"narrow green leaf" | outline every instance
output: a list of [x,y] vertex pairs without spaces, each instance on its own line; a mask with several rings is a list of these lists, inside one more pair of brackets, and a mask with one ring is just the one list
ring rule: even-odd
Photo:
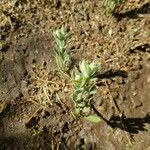
[[99,116],[95,115],[90,115],[86,117],[84,117],[84,118],[89,121],[91,122],[98,123],[102,120],[101,119]]

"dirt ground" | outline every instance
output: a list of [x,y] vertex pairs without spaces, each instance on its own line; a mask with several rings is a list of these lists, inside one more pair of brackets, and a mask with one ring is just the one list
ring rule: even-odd
[[[36,150],[40,149],[45,150],[122,150],[150,150],[150,0],[127,0],[116,8],[112,14],[107,14],[102,1],[98,0],[33,0],[1,0],[0,5],[0,82],[0,150]],[[71,94],[72,88],[70,80],[62,76],[57,68],[53,52],[54,42],[51,32],[63,25],[65,26],[70,34],[70,41],[68,47],[71,53],[75,67],[84,58],[90,61],[95,60],[101,64],[101,68],[97,76],[98,80],[96,86],[97,92],[93,97],[94,101],[93,112],[102,117],[102,121],[97,124],[89,122],[83,119],[75,118],[72,114],[74,107],[71,98]]]

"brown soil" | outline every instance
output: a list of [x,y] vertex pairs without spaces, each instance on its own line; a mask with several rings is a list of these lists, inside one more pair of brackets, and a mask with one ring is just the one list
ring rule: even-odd
[[[0,150],[23,150],[36,149],[54,150],[58,149],[63,150],[71,149],[96,150],[150,150],[150,52],[150,1],[128,0],[123,4],[116,8],[113,15],[106,14],[103,5],[103,1],[95,0],[96,1],[67,0],[57,1],[41,0],[18,0],[14,1],[10,0],[2,0],[0,3],[1,23],[0,21],[1,33],[0,68]],[[53,52],[54,40],[52,36],[52,31],[62,26],[66,26],[71,36],[68,48],[71,52],[75,66],[84,58],[91,60],[95,60],[101,63],[101,68],[97,76],[98,80],[96,86],[97,92],[93,97],[94,101],[93,112],[100,116],[102,120],[98,125],[79,118],[75,118],[72,114],[74,110],[73,104],[71,100],[71,94],[72,88],[70,79],[62,76],[57,68]]]

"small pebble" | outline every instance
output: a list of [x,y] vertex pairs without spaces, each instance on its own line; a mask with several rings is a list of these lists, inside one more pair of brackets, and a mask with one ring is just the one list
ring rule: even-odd
[[118,93],[117,92],[113,92],[112,95],[113,100],[114,99],[118,98]]
[[139,79],[140,75],[139,72],[135,72],[137,71],[134,72],[130,75],[129,80],[130,82],[134,82],[135,80]]
[[123,84],[124,82],[123,78],[119,77],[117,79],[116,77],[116,82],[119,84]]

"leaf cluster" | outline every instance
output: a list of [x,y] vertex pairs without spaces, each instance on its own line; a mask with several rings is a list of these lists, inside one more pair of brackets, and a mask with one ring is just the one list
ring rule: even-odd
[[66,49],[67,49],[67,40],[69,36],[69,34],[68,34],[66,29],[63,25],[61,28],[54,31],[53,30],[53,34],[55,41],[56,44],[54,49],[56,61],[58,66],[61,71],[61,72],[66,73],[68,71],[71,60],[71,58]]
[[76,69],[72,75],[73,84],[74,86],[74,90],[72,95],[74,103],[75,103],[76,113],[83,116],[89,115],[91,106],[91,97],[95,92],[95,88],[94,84],[97,79],[95,76],[99,68],[99,64],[95,63],[96,62],[88,63],[87,61],[83,60],[79,65],[79,70]]
[[106,10],[106,12],[111,14],[111,12],[112,14],[115,9],[117,7],[125,1],[123,0],[104,0],[104,6]]

